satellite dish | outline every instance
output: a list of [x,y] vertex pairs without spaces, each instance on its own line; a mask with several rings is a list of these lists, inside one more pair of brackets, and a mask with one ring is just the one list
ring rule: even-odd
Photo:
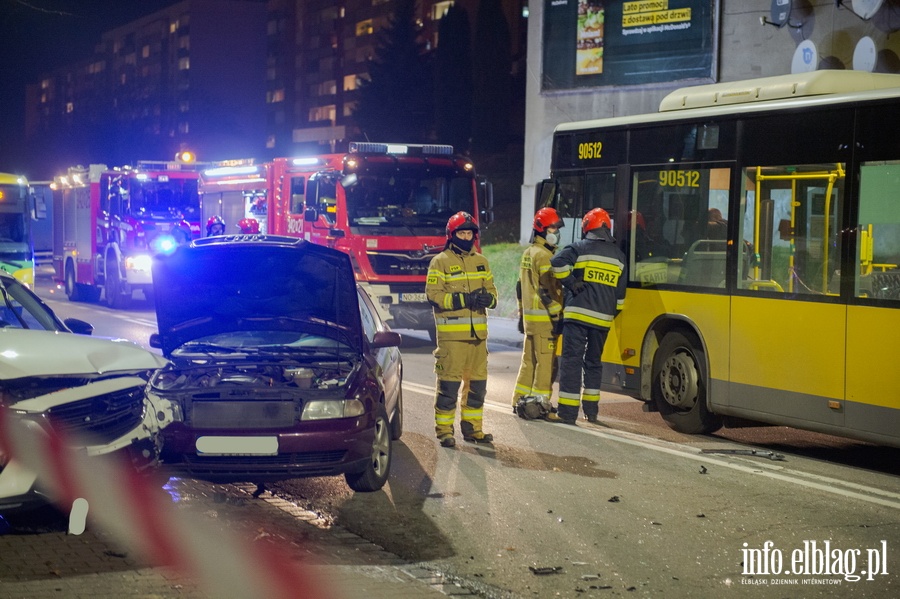
[[861,18],[865,20],[871,19],[881,7],[883,3],[883,0],[851,0],[851,10]]
[[770,12],[770,23],[778,27],[782,27],[789,23],[792,7],[792,0],[772,0]]
[[871,37],[867,36],[863,36],[857,44],[854,50],[852,62],[852,66],[853,70],[860,71],[872,72],[876,64],[877,56],[875,44]]
[[791,74],[811,72],[817,70],[818,60],[818,54],[816,46],[811,40],[805,40],[798,45],[794,53],[791,66]]

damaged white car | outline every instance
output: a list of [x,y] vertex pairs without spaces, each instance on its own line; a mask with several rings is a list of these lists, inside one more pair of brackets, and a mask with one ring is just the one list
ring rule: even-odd
[[[119,451],[128,452],[133,464],[140,469],[157,463],[159,422],[157,411],[149,407],[144,393],[150,374],[168,362],[163,358],[129,341],[117,341],[74,334],[32,293],[7,277],[0,279],[0,368],[0,403],[19,421],[48,435],[63,433],[66,440],[75,444],[71,449],[91,455],[101,455]],[[0,450],[0,515],[48,503],[37,476]]]

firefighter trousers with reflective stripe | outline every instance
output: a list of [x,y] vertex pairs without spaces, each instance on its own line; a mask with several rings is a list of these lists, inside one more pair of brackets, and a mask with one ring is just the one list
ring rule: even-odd
[[482,432],[483,406],[486,394],[487,364],[487,346],[485,340],[473,340],[451,341],[443,340],[439,337],[438,346],[434,353],[437,378],[435,405],[435,430],[438,438],[454,434],[454,423],[460,387],[466,383],[463,393],[464,397],[460,419],[460,427],[464,436],[478,436]]
[[567,320],[564,324],[562,342],[562,351],[559,360],[559,399],[558,414],[561,419],[572,420],[577,418],[580,404],[586,417],[597,417],[602,377],[602,367],[601,356],[608,333],[608,329],[589,326]]
[[556,348],[557,338],[549,332],[545,334],[526,335],[524,339],[522,357],[511,405],[516,405],[520,397],[531,395],[544,395],[549,399],[551,395],[556,363]]

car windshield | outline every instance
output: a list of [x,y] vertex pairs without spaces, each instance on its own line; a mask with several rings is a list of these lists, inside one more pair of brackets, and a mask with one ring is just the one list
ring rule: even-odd
[[472,175],[450,167],[425,169],[420,165],[413,167],[392,167],[390,172],[381,173],[374,167],[359,173],[356,182],[345,189],[350,227],[361,227],[363,234],[400,236],[427,235],[443,235],[448,217],[460,211],[474,213],[474,191]]
[[58,322],[37,296],[17,281],[5,279],[0,283],[0,328],[9,327],[13,328],[47,330],[55,331],[60,329]]

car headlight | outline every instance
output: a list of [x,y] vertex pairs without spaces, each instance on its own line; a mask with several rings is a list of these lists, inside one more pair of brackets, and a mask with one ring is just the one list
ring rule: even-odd
[[359,399],[346,399],[344,400],[318,400],[308,401],[304,406],[301,416],[301,421],[332,419],[355,417],[359,416],[365,413],[365,406]]

